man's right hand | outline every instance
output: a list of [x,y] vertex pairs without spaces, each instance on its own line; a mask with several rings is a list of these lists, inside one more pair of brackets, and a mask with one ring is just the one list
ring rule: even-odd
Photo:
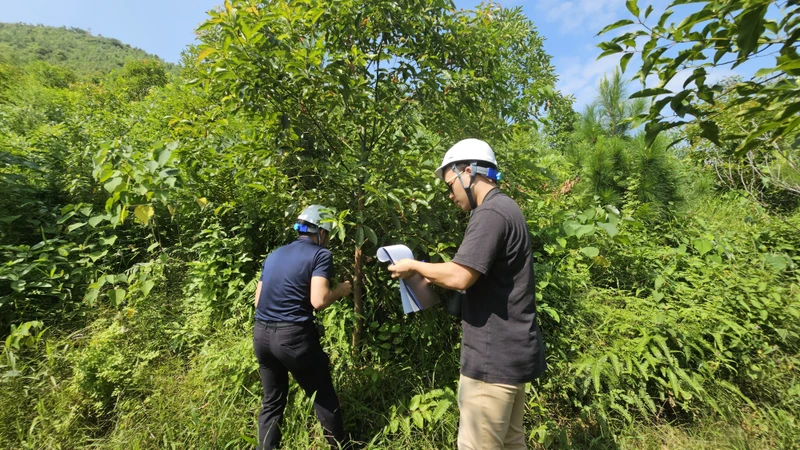
[[340,297],[345,297],[349,295],[351,293],[352,289],[352,285],[350,281],[345,281],[339,284],[338,284],[336,290],[337,288]]

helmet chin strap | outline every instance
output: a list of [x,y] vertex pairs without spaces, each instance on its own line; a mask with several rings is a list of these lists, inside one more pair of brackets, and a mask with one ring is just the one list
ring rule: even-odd
[[317,230],[318,244],[321,248],[323,245],[321,235],[322,228],[320,226]]
[[474,210],[478,206],[471,191],[471,186],[475,179],[473,172],[475,171],[476,164],[473,164],[470,166],[471,170],[469,184],[465,185],[458,171],[455,162],[452,166],[452,169],[457,176],[460,183],[466,194],[472,210]]

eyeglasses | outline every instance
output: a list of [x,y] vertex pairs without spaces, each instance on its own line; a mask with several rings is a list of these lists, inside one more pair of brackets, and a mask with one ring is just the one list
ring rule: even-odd
[[455,175],[445,182],[447,186],[450,193],[453,194],[453,190],[452,186],[457,178],[459,178],[460,175],[464,173],[466,169],[459,172],[455,174]]

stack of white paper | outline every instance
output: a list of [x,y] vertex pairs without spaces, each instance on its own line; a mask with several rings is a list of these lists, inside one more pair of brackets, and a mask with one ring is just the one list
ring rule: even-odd
[[[416,274],[405,280],[400,280],[400,292],[403,309],[405,314],[422,310],[439,303],[439,299],[433,291],[427,281],[420,274]],[[381,262],[390,262],[393,264],[403,259],[414,259],[413,254],[409,248],[403,245],[395,245],[378,248],[377,257]]]

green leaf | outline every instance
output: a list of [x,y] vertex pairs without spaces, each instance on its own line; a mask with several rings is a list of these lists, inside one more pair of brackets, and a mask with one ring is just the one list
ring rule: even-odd
[[387,192],[387,197],[393,201],[399,206],[402,207],[402,203],[399,198],[395,195],[393,193],[389,192],[388,194]]
[[79,222],[81,223],[74,223],[67,227],[67,231],[70,232],[71,232],[86,225],[88,223],[84,222]]
[[400,425],[401,425],[406,435],[410,435],[411,431],[410,424],[410,419],[411,418],[407,417],[400,421]]
[[715,122],[711,121],[700,121],[699,125],[702,131],[701,136],[718,145],[720,145],[719,134],[719,127]]
[[94,304],[97,298],[99,293],[99,289],[97,288],[92,288],[87,290],[84,296],[84,301],[86,302],[90,305]]
[[15,280],[11,282],[11,287],[14,291],[18,292],[22,292],[25,288],[26,282],[25,280]]
[[634,53],[625,53],[621,58],[620,63],[620,67],[623,74],[626,70],[628,63],[632,57]]
[[421,401],[421,396],[419,395],[415,395],[414,398],[413,396],[409,405],[409,410],[413,411],[414,410],[418,409],[419,406]]
[[765,262],[770,266],[777,272],[783,272],[788,266],[787,262],[787,258],[783,255],[777,254],[765,254],[764,257]]
[[596,36],[599,36],[609,31],[625,26],[630,25],[636,23],[632,20],[628,19],[624,19],[616,22],[603,28],[600,32],[598,32]]
[[631,99],[648,97],[666,94],[670,94],[673,92],[664,88],[648,88],[641,90],[634,93],[629,97]]
[[438,402],[436,407],[433,412],[432,417],[433,421],[439,421],[444,415],[451,405],[450,401],[445,399]]
[[153,281],[147,280],[146,279],[139,287],[139,288],[143,296],[143,297],[147,297],[152,288],[153,288],[155,284]]
[[598,60],[608,55],[623,52],[623,48],[620,45],[613,42],[602,42],[597,46],[603,50],[605,50],[597,57],[597,61]]
[[364,231],[363,227],[359,225],[357,228],[356,233],[356,243],[358,247],[361,247],[365,239],[364,235]]
[[104,251],[99,251],[91,253],[88,255],[90,259],[94,262],[106,255],[108,252],[108,250],[102,250]]
[[266,192],[268,192],[268,191],[267,187],[262,184],[250,183],[245,186],[251,188],[261,191]]
[[88,220],[88,224],[93,228],[94,228],[101,222],[110,218],[108,215],[99,215],[97,216],[92,217]]
[[618,231],[617,226],[611,223],[597,223],[596,226],[602,229],[612,238],[618,234]]
[[693,91],[687,89],[680,92],[673,97],[670,102],[670,106],[672,110],[676,112],[680,117],[684,117],[686,110],[686,108],[683,102]]
[[417,428],[421,430],[424,429],[424,420],[420,412],[418,411],[414,411],[411,416]]
[[378,244],[378,240],[377,236],[375,232],[372,228],[365,226],[364,227],[368,238],[372,244],[377,246]]
[[637,0],[626,0],[626,6],[629,11],[635,16],[638,17],[640,12],[640,11],[637,5]]
[[123,181],[121,177],[115,177],[110,180],[104,184],[104,188],[110,193],[114,193],[120,185],[121,185]]
[[676,28],[681,29],[687,31],[691,30],[692,26],[709,18],[714,16],[715,12],[713,10],[705,8],[701,10],[686,17]]
[[650,147],[660,133],[666,129],[667,124],[662,122],[648,122],[645,126],[645,142],[647,147]]
[[140,205],[135,208],[134,213],[136,217],[142,224],[147,225],[154,214],[154,210],[153,206],[148,204],[149,205]]
[[599,255],[599,251],[600,250],[595,247],[585,247],[580,249],[580,251],[587,256],[591,258],[593,258]]
[[760,69],[756,72],[754,76],[757,77],[762,77],[766,75],[768,75],[778,70],[778,67],[773,67],[771,68],[764,68]]
[[747,9],[737,17],[736,22],[738,26],[738,34],[736,38],[736,42],[739,49],[738,57],[740,60],[745,58],[753,52],[757,48],[758,40],[765,31],[764,17],[767,11],[769,4],[753,6]]
[[196,60],[196,64],[198,64],[204,59],[208,56],[218,51],[216,48],[212,47],[206,47],[200,51]]
[[579,238],[585,235],[586,235],[590,234],[594,232],[595,228],[593,225],[580,225],[575,231],[575,235]]
[[158,164],[160,167],[164,167],[169,161],[172,155],[172,149],[168,148],[170,147],[168,144],[167,148],[163,149],[158,155],[156,160]]
[[692,241],[692,245],[698,252],[701,256],[707,253],[713,249],[713,243],[706,239],[699,238]]
[[577,228],[578,228],[582,225],[578,222],[573,220],[569,220],[564,222],[562,226],[567,237],[568,236],[575,236]]
[[122,303],[125,298],[127,293],[125,289],[118,288],[108,292],[108,296],[113,305],[118,306]]

